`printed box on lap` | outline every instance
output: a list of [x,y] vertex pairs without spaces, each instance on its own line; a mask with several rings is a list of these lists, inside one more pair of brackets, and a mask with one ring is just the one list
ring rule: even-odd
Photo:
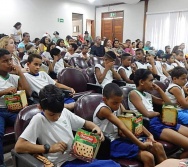
[[[143,119],[142,114],[136,113],[138,114],[133,113],[135,114],[131,113],[126,113],[125,115],[121,115],[117,116],[125,125],[133,134],[137,137],[141,136],[143,133]],[[120,129],[119,131],[119,135],[123,137],[127,137],[123,135]]]
[[10,95],[5,95],[4,97],[6,105],[9,111],[15,112],[19,111],[28,105],[27,99],[26,95],[25,90],[19,90],[21,91],[17,91],[17,93]]
[[177,108],[173,105],[172,104],[170,105],[163,105],[162,110],[161,119],[163,124],[171,126],[175,126],[177,124],[178,114]]
[[100,137],[97,135],[91,132],[86,131],[82,129],[79,129],[76,134],[73,142],[72,151],[71,149],[71,154],[77,158],[87,162],[91,162],[96,156],[101,143],[100,141]]

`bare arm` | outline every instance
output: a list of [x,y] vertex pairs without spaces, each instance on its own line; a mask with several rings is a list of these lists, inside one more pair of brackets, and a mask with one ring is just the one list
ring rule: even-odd
[[95,68],[95,72],[97,80],[100,84],[102,83],[109,69],[105,68],[104,72],[102,74],[99,68],[97,68],[99,67]]
[[134,91],[132,91],[129,95],[130,100],[137,110],[144,116],[148,118],[152,118],[160,115],[158,112],[148,111],[144,105],[139,95]]
[[39,49],[40,53],[44,52],[44,44],[40,43],[42,44],[39,44]]
[[126,74],[124,70],[122,69],[121,68],[118,72],[123,80],[127,82],[127,83],[134,84],[134,81],[129,79]]
[[74,94],[75,94],[75,90],[72,88],[60,83],[56,82],[55,84],[58,88],[62,89],[69,90]]
[[113,78],[117,80],[121,80],[121,75],[120,77],[119,73],[117,73],[113,68],[111,69],[113,76]]

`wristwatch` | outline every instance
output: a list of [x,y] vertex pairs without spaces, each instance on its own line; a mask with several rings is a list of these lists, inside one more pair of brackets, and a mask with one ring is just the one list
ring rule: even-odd
[[49,153],[50,147],[50,145],[49,144],[45,144],[44,146],[45,152],[45,154]]

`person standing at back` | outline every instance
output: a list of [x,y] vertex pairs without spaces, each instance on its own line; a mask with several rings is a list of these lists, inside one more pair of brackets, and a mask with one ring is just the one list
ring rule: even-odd
[[12,31],[11,36],[14,40],[15,44],[19,44],[20,40],[21,42],[22,36],[22,32],[21,28],[22,24],[19,22],[17,22],[13,27]]
[[90,44],[94,41],[93,40],[91,36],[89,35],[88,31],[85,31],[84,36],[84,41],[88,40]]
[[103,45],[101,45],[101,37],[99,36],[98,35],[95,39],[95,43],[91,48],[90,54],[94,56],[101,57],[103,57],[105,53],[105,50]]

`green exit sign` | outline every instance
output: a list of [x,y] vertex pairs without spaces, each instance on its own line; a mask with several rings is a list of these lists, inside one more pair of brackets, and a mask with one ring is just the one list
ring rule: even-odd
[[60,18],[58,18],[58,22],[63,23],[64,21],[64,19]]
[[110,13],[110,17],[116,17],[116,13]]

